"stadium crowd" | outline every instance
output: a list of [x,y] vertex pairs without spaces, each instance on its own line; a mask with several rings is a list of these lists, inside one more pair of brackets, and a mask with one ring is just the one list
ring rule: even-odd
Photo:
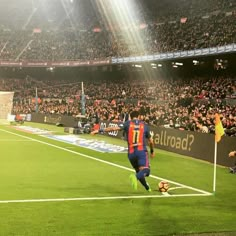
[[[236,15],[236,2],[232,0],[183,0],[176,1],[168,0],[163,1],[159,0],[137,1],[137,6],[129,6],[125,4],[113,4],[110,0],[104,1],[101,7],[101,1],[70,1],[63,5],[61,1],[54,0],[48,1],[45,8],[45,0],[39,1],[28,1],[32,4],[24,4],[18,9],[8,1],[4,0],[6,7],[0,8],[0,60],[29,61],[97,60],[115,57],[122,57],[188,50],[213,47],[236,43],[235,25]],[[127,117],[127,112],[133,109],[139,109],[146,121],[153,125],[188,130],[204,132],[213,132],[214,126],[214,115],[217,111],[222,117],[222,122],[227,134],[232,136],[236,134],[236,111],[234,99],[236,95],[235,78],[225,77],[213,77],[209,79],[201,78],[194,78],[190,80],[159,80],[139,81],[123,79],[118,81],[110,80],[85,83],[86,105],[86,114],[90,120],[121,120]],[[36,80],[28,77],[24,79],[0,79],[0,91],[15,91],[13,109],[13,114],[38,112],[42,113],[61,114],[75,116],[81,113],[81,82],[77,81],[47,80]],[[129,18],[125,17],[125,11],[129,11]],[[37,98],[35,89],[37,86]]]
[[[182,0],[175,3],[168,1],[147,1],[147,6],[138,8],[136,13],[132,13],[132,17],[126,21],[120,16],[114,17],[115,10],[108,5],[109,10],[105,20],[102,13],[98,14],[94,12],[94,7],[90,1],[84,1],[80,8],[84,6],[78,15],[74,16],[72,11],[70,18],[63,13],[63,9],[59,10],[55,16],[50,20],[42,17],[43,11],[42,6],[37,6],[37,10],[32,16],[28,24],[22,23],[28,20],[27,10],[30,15],[30,9],[23,11],[15,12],[15,16],[22,25],[12,25],[6,13],[2,12],[0,19],[2,23],[0,27],[0,60],[31,60],[44,61],[73,60],[97,60],[105,58],[152,54],[166,52],[171,52],[219,46],[236,43],[235,25],[236,15],[236,5],[234,0],[210,0],[206,3],[202,0]],[[54,1],[52,1],[52,6],[49,4],[48,12],[52,7]],[[162,9],[159,14],[156,14],[157,9]],[[99,8],[99,4],[95,7]]]
[[[198,131],[207,133],[214,132],[214,115],[217,111],[222,117],[222,122],[227,134],[231,136],[236,136],[236,106],[230,102],[235,101],[236,93],[236,89],[235,78],[228,78],[220,77],[210,79],[196,78],[189,81],[177,80],[163,80],[141,81],[130,80],[127,84],[127,79],[116,83],[115,81],[102,81],[94,83],[85,83],[86,105],[86,116],[91,120],[98,122],[102,120],[117,121],[123,121],[127,116],[128,111],[135,109],[139,109],[144,119],[152,125],[185,130]],[[25,114],[35,112],[52,114],[60,114],[74,116],[81,114],[81,82],[51,81],[40,81],[31,78],[21,79],[0,79],[0,91],[15,91],[13,111],[14,114]],[[35,102],[35,87],[37,87],[38,103]]]

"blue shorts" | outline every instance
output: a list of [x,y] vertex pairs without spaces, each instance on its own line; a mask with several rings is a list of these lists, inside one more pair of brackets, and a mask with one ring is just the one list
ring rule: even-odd
[[148,154],[149,153],[145,150],[142,151],[136,150],[135,149],[133,153],[129,153],[128,156],[130,162],[132,166],[135,170],[139,170],[139,167],[150,168]]

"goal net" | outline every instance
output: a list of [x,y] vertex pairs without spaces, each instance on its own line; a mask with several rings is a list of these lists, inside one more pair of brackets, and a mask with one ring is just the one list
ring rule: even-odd
[[0,119],[6,120],[8,116],[8,114],[11,114],[13,104],[13,100],[14,92],[8,92],[0,91]]

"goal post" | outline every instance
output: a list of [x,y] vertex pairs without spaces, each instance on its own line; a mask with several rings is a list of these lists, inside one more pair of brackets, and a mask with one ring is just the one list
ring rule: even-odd
[[13,100],[14,92],[12,92],[0,91],[0,119],[5,120],[7,120],[8,115],[11,114],[13,105]]

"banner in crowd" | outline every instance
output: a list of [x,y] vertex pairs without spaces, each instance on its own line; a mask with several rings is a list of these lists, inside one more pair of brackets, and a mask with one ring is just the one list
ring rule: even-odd
[[230,45],[208,48],[191,50],[187,51],[181,51],[175,52],[163,53],[151,55],[140,56],[130,57],[126,57],[112,58],[111,62],[112,64],[131,63],[140,62],[157,61],[169,59],[173,59],[188,58],[198,56],[203,56],[214,55],[231,52],[235,52],[236,50],[236,44],[230,44]]
[[33,122],[39,123],[50,124],[67,127],[73,127],[77,126],[78,122],[74,117],[70,116],[63,115],[57,114],[46,114],[32,113],[31,120]]
[[18,61],[0,61],[0,67],[50,67],[71,67],[88,66],[103,65],[107,65],[111,63],[112,62],[108,59],[104,60],[98,60],[72,61],[67,61],[49,62],[51,61],[45,62],[40,62],[22,61],[24,62]]
[[187,17],[183,17],[180,19],[180,23],[184,24],[185,23],[187,22]]
[[183,51],[164,53],[149,55],[139,56],[123,57],[100,60],[90,60],[68,61],[60,61],[54,62],[46,61],[42,62],[20,61],[0,61],[0,67],[44,67],[48,68],[59,67],[70,67],[91,66],[108,65],[112,64],[133,63],[138,62],[161,61],[159,60],[173,59],[188,58],[197,56],[201,56],[214,55],[232,52],[236,52],[236,44],[227,45],[216,47]]

